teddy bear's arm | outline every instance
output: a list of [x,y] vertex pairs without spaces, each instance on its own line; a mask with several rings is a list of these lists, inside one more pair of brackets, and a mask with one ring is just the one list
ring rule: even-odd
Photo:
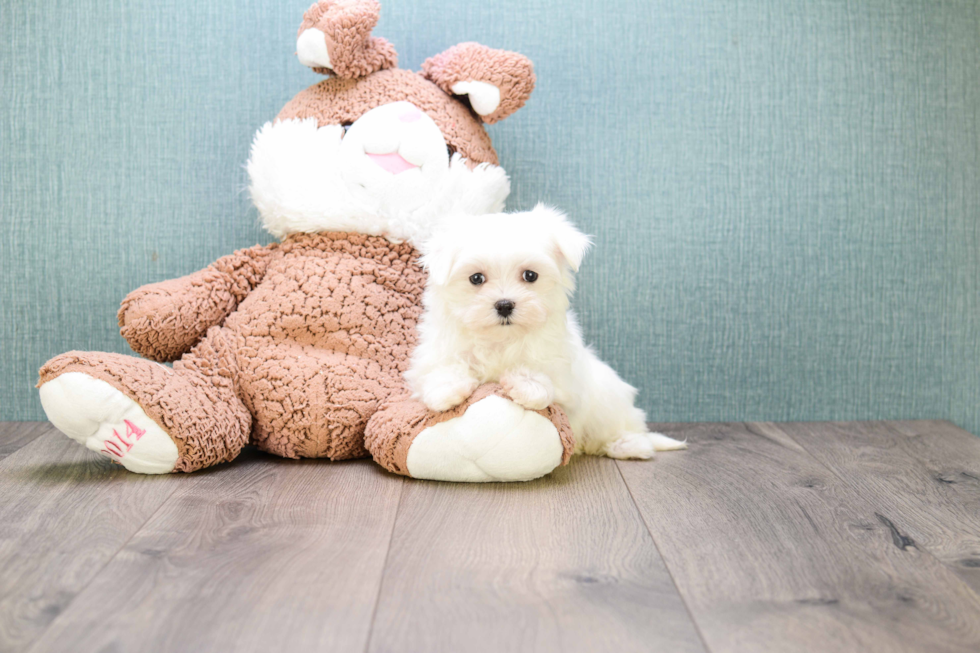
[[210,328],[221,323],[263,278],[272,247],[256,246],[221,258],[206,268],[181,278],[145,285],[130,293],[122,302],[118,317],[121,333],[135,352],[147,358],[162,362],[173,361],[191,349]]

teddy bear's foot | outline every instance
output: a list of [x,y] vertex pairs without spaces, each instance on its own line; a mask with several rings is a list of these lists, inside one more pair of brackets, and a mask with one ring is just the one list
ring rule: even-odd
[[69,352],[53,358],[42,366],[38,386],[44,410],[53,424],[67,435],[89,448],[115,460],[131,471],[143,473],[189,472],[234,459],[249,440],[251,416],[238,397],[230,380],[231,366],[219,352],[222,347],[221,329],[213,328],[191,353],[176,361],[172,369],[158,363],[119,354],[96,352]]
[[546,475],[568,460],[573,448],[571,431],[564,413],[555,406],[539,411],[525,409],[509,399],[498,384],[480,386],[466,402],[445,413],[431,413],[418,401],[407,399],[391,403],[374,416],[368,426],[366,442],[376,461],[391,471],[416,478],[460,482],[492,482],[527,481]]
[[119,463],[132,472],[147,474],[160,474],[173,472],[179,456],[177,447],[169,435],[147,415],[137,403],[107,383],[80,372],[70,372],[57,377],[41,386],[39,390],[42,405],[49,420],[64,434],[90,449]]
[[549,419],[533,411],[527,410],[507,398],[491,395],[474,403],[461,415],[423,429],[415,438],[407,452],[405,466],[413,478],[474,482],[505,481],[522,481],[541,477],[555,469],[561,462],[563,450],[557,430]]

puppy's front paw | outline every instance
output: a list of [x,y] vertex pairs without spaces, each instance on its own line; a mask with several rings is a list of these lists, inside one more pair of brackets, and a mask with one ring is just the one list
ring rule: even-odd
[[501,385],[507,394],[518,404],[526,408],[534,410],[541,410],[548,407],[554,400],[554,388],[552,382],[546,375],[521,369],[509,372],[502,376],[500,380]]
[[435,375],[427,384],[421,398],[426,407],[433,411],[442,412],[450,409],[462,403],[475,391],[480,383],[473,377],[454,374]]

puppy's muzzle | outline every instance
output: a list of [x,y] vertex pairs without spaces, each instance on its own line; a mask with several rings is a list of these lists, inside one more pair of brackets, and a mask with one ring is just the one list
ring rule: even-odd
[[502,299],[504,300],[499,300],[494,304],[497,314],[501,317],[505,318],[510,316],[515,307],[515,303],[510,300]]

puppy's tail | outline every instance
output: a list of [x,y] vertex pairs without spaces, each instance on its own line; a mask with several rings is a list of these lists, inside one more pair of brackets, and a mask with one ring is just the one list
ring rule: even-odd
[[668,451],[686,449],[687,447],[687,440],[681,441],[669,437],[660,433],[654,433],[652,432],[647,434],[654,447],[654,451]]

